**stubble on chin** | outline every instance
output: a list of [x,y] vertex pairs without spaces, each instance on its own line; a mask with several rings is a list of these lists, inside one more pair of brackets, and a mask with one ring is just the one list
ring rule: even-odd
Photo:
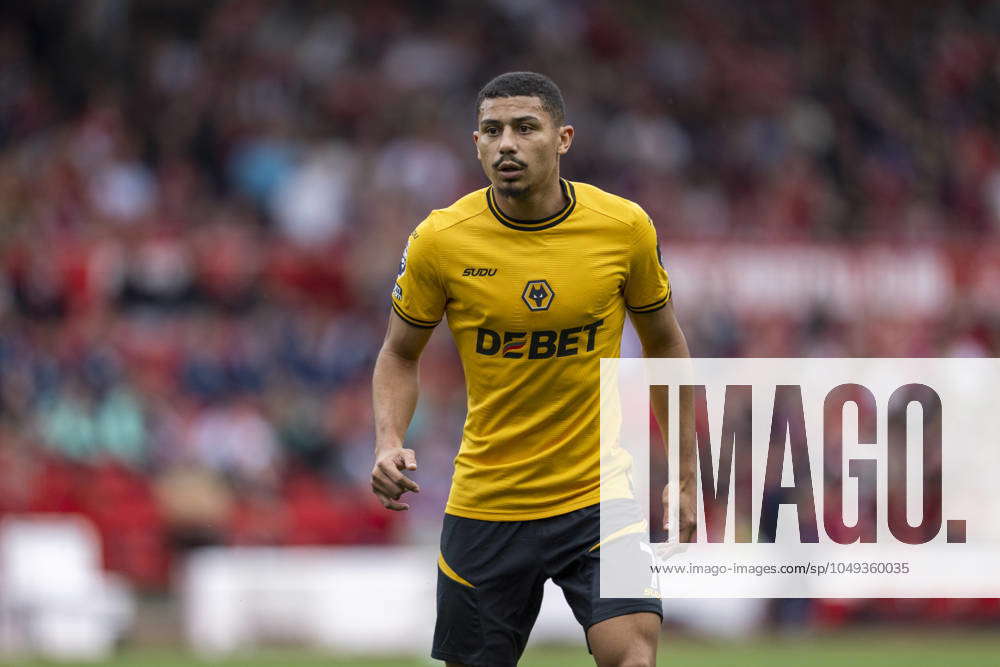
[[524,188],[505,186],[501,186],[496,189],[505,199],[519,199],[524,196],[525,192],[528,192]]
[[514,199],[519,199],[527,195],[529,189],[523,185],[503,184],[499,184],[495,186],[496,191],[505,198]]

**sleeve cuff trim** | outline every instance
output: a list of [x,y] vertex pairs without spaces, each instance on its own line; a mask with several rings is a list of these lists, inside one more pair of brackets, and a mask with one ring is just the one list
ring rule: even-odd
[[421,328],[435,328],[439,324],[441,320],[433,321],[423,320],[411,316],[405,313],[395,302],[391,302],[393,310],[403,321],[413,326]]
[[662,308],[669,302],[671,296],[669,290],[666,295],[659,299],[651,303],[640,306],[632,306],[626,303],[628,310],[632,312],[642,313],[653,312]]

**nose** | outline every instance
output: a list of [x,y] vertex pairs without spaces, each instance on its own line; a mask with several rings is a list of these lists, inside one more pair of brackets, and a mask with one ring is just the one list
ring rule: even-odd
[[498,148],[499,152],[502,154],[517,153],[516,134],[513,128],[509,126],[505,126],[502,131]]

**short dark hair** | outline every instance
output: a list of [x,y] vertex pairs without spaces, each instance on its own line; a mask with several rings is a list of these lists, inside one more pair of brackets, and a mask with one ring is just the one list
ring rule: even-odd
[[476,102],[476,113],[477,121],[484,100],[488,99],[521,96],[531,96],[538,97],[541,101],[542,106],[552,117],[557,125],[562,125],[565,117],[565,107],[562,95],[558,86],[547,76],[533,72],[520,71],[501,74],[490,81],[479,91]]

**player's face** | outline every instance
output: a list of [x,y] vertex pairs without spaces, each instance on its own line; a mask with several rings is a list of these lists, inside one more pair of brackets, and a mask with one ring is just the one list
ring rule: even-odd
[[550,114],[543,107],[539,98],[534,96],[518,96],[514,97],[485,99],[480,108],[478,129],[473,133],[478,157],[487,176],[498,192],[507,197],[523,197],[544,189],[559,178],[559,157],[568,151],[573,135],[573,126],[558,126]]

